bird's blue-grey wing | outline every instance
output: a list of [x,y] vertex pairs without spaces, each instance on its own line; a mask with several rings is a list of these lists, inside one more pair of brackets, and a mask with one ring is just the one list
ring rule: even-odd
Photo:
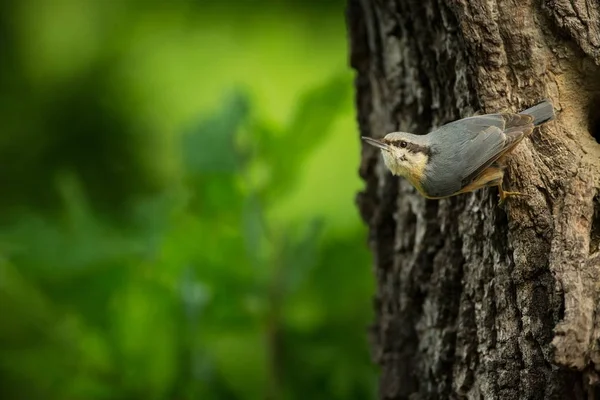
[[468,164],[464,170],[461,183],[463,187],[469,184],[479,176],[505,153],[512,148],[526,136],[530,134],[534,129],[533,118],[527,115],[513,114],[494,114],[505,121],[503,127],[494,124],[489,126],[478,134],[474,131],[482,124],[476,122],[472,124],[468,123],[467,127],[471,132],[471,140],[465,144],[465,159],[468,160]]
[[454,140],[452,152],[456,163],[460,163],[460,184],[461,188],[468,185],[507,151],[533,130],[533,117],[526,115],[504,113],[506,114],[491,114],[466,118],[443,126],[436,133],[442,135],[451,135]]

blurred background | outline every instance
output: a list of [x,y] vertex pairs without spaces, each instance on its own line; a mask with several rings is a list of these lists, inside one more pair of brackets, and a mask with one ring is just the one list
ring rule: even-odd
[[14,0],[0,3],[0,336],[0,399],[374,399],[377,372],[371,363],[366,335],[371,321],[374,285],[366,243],[367,234],[353,202],[362,185],[357,174],[360,150],[353,106],[353,74],[349,67],[343,1],[266,0]]

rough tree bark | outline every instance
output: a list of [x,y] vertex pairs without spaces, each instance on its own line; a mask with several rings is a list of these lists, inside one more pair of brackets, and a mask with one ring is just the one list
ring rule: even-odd
[[380,393],[381,399],[580,399],[597,397],[600,366],[600,145],[596,142],[600,137],[600,2],[595,0],[348,0],[347,16],[351,47],[351,63],[356,72],[356,101],[361,135],[378,137],[395,130],[424,133],[444,123],[480,112],[519,111],[549,96],[554,103],[558,116],[517,147],[510,160],[504,187],[526,193],[527,197],[510,198],[504,208],[497,207],[497,189],[492,188],[440,201],[422,199],[406,181],[391,176],[384,166],[378,148],[363,146],[360,173],[367,186],[356,198],[363,218],[370,228],[369,240],[374,256],[378,288],[375,304],[377,315],[372,331],[374,357],[381,368]]

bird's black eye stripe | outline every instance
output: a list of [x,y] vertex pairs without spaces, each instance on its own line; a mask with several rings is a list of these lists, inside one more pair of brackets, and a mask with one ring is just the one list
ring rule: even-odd
[[409,152],[414,153],[422,153],[426,155],[431,155],[431,149],[427,146],[409,142],[402,140],[397,140],[389,143],[397,147],[407,149]]

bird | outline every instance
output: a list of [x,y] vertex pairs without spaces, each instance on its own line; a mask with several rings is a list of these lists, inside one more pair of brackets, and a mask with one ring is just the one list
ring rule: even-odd
[[441,199],[475,191],[481,188],[496,186],[499,192],[499,204],[503,204],[507,197],[520,195],[520,192],[505,191],[502,185],[506,166],[505,158],[523,139],[531,134],[534,128],[555,119],[554,107],[550,99],[546,99],[519,113],[504,112],[467,117],[444,125],[424,135],[420,135],[404,132],[393,132],[386,135],[380,140],[365,136],[361,138],[368,144],[380,149],[386,166],[393,175],[406,178],[423,197],[430,199]]

